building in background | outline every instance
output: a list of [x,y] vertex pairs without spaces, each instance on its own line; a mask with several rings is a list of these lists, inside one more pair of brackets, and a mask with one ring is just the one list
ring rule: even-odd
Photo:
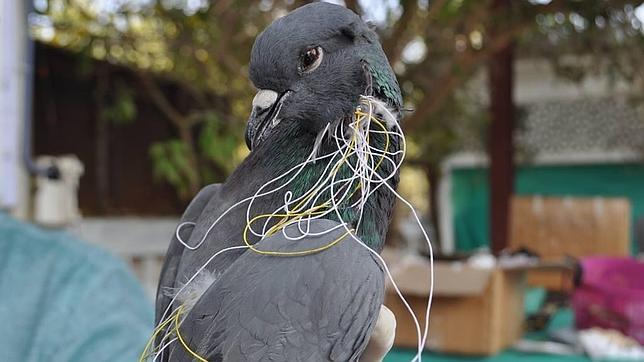
[[[515,194],[521,195],[608,197],[624,197],[630,199],[634,227],[644,219],[644,117],[641,106],[629,101],[628,87],[619,84],[611,85],[608,78],[594,77],[580,84],[569,83],[556,78],[546,63],[524,59],[517,64],[516,97],[521,116],[515,134],[516,161]],[[471,250],[489,246],[489,204],[487,158],[481,143],[472,137],[461,152],[450,157],[444,164],[440,196],[444,250]],[[634,252],[639,241],[634,228],[632,245]]]

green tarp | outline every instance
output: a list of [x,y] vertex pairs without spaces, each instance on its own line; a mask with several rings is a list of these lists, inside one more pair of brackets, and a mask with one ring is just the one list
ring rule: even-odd
[[[632,208],[632,225],[639,218],[644,217],[644,164],[596,164],[595,165],[541,166],[518,167],[515,178],[515,194],[522,195],[562,196],[593,197],[597,196],[614,197],[625,197],[630,200]],[[483,168],[455,168],[452,173],[452,202],[456,249],[460,251],[468,251],[489,245],[489,212],[488,171]],[[633,242],[633,253],[637,251]]]
[[[444,354],[427,352],[423,354],[423,361],[432,362],[534,362],[591,362],[590,358],[582,355],[554,355],[535,353],[523,353],[512,349],[508,349],[496,355],[487,357],[464,356]],[[572,326],[574,318],[572,311],[569,309],[562,309],[556,313],[545,331],[532,333],[525,336],[525,338],[533,340],[546,340],[548,332]],[[415,351],[408,349],[398,349],[394,348],[387,356],[383,362],[407,362],[411,361],[415,355]],[[530,299],[528,295],[527,299]]]

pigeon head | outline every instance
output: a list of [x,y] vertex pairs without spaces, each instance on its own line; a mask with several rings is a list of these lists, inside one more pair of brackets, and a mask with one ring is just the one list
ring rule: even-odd
[[246,143],[251,150],[294,122],[306,133],[317,135],[330,123],[352,114],[359,101],[360,95],[370,93],[382,99],[394,108],[400,108],[401,98],[398,84],[375,33],[353,12],[341,6],[320,2],[303,6],[276,20],[257,37],[252,49],[249,70],[250,78],[258,92],[253,100],[251,113],[246,130]]

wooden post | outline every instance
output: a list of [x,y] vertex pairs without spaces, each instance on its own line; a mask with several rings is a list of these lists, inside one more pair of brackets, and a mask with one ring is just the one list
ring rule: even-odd
[[[508,238],[510,211],[510,200],[513,190],[513,145],[512,136],[514,116],[513,87],[513,44],[509,44],[492,54],[488,68],[489,76],[490,108],[491,123],[488,141],[490,165],[489,170],[490,196],[490,239],[492,252],[497,253],[509,245]],[[509,11],[510,0],[494,0],[492,14],[496,15]],[[492,27],[492,36],[503,29]]]
[[109,211],[110,203],[110,140],[110,122],[105,116],[103,111],[106,106],[106,98],[109,91],[109,70],[105,64],[95,64],[96,79],[95,102],[95,150],[94,165],[96,176],[96,209],[101,215],[105,215]]

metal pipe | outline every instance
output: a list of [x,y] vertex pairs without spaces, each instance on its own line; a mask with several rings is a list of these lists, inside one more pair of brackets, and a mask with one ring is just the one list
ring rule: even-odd
[[24,89],[25,93],[23,115],[24,116],[23,123],[23,139],[22,158],[25,167],[30,174],[36,176],[44,176],[51,179],[56,179],[60,178],[60,169],[54,164],[47,166],[41,166],[36,164],[32,157],[33,96],[33,85],[35,81],[34,73],[35,65],[34,59],[35,51],[35,42],[31,37],[29,33],[29,16],[33,11],[33,1],[24,1],[23,3],[25,25],[27,29],[25,33],[26,48],[24,66],[25,78]]

